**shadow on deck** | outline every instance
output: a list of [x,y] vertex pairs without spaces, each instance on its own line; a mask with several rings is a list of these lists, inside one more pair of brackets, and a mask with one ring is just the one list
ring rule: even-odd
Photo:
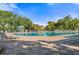
[[5,47],[6,48],[5,53],[2,54],[9,55],[78,55],[79,53],[79,37],[77,36],[78,37],[72,36],[74,37],[68,36],[70,37],[64,37],[67,39],[56,41],[42,41],[44,40],[40,41],[25,41],[27,42],[23,41],[14,41],[16,40],[10,41],[5,41],[1,42]]

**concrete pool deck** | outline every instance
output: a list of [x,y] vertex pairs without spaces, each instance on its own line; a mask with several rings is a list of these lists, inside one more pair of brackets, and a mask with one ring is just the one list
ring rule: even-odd
[[53,36],[49,37],[48,35],[48,37],[40,36],[28,36],[30,37],[24,36],[19,36],[13,35],[16,33],[5,33],[8,38],[11,37],[17,37],[14,39],[10,39],[10,41],[9,41],[5,39],[5,41],[0,41],[0,45],[2,45],[5,49],[3,53],[1,54],[6,55],[79,55],[79,36],[77,37],[72,36],[74,37],[68,37],[69,38],[65,39],[67,37],[62,36]]
[[75,37],[77,38],[70,38],[66,40],[51,41],[20,41],[19,40],[17,41],[12,40],[14,41],[10,40],[12,41],[0,41],[0,45],[2,45],[5,49],[3,53],[1,54],[4,55],[79,55],[79,38]]
[[5,34],[8,38],[15,37],[15,40],[28,41],[38,41],[39,40],[50,41],[63,40],[64,38],[64,36],[17,36],[13,34],[17,34],[15,33],[7,33],[9,32],[5,33]]

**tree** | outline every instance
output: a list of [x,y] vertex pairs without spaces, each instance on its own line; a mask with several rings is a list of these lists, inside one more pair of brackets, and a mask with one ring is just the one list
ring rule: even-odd
[[49,21],[47,26],[44,28],[50,31],[56,30],[55,29],[55,22]]
[[73,18],[69,15],[67,16],[63,17],[65,18],[60,19],[56,22],[49,21],[47,26],[45,26],[45,29],[50,30],[48,31],[57,30],[77,30],[79,25],[79,19],[77,18]]
[[[9,30],[12,31],[16,31],[18,26],[22,26],[20,25],[24,26],[24,30],[27,26],[27,28],[31,29],[32,25],[32,23],[30,19],[26,17],[20,16],[22,15],[17,15],[11,12],[5,11],[0,10],[0,28],[1,26],[0,30],[3,31]],[[7,26],[7,24],[8,24],[8,25]]]
[[48,24],[44,27],[38,24],[33,24],[31,20],[28,18],[21,15],[18,15],[11,12],[5,11],[0,10],[0,31],[7,31],[5,30],[13,32],[18,30],[17,27],[20,26],[24,26],[24,31],[26,28],[30,31],[42,31],[47,30],[48,31],[61,30],[78,30],[79,28],[79,18],[74,18],[69,15],[64,17],[65,18],[60,19],[56,22],[52,21],[48,21]]

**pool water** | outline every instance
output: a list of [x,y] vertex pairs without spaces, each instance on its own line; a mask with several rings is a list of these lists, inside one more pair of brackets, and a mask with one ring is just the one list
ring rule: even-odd
[[29,32],[31,33],[27,33],[15,34],[17,36],[53,36],[66,35],[77,35],[79,33],[77,32],[45,32],[41,33],[35,32]]

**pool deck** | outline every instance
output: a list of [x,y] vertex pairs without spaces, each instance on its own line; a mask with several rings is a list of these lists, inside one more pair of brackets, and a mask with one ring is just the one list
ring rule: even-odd
[[[5,33],[8,38],[11,37],[17,37],[14,39],[9,39],[12,41],[0,41],[0,45],[1,45],[6,49],[3,54],[4,55],[79,55],[79,36],[77,37],[67,37],[67,39],[63,39],[66,37],[62,36],[50,36],[52,37],[46,36],[47,37],[43,36],[19,36],[13,35],[16,33]],[[39,40],[41,41],[38,41]]]
[[26,41],[36,41],[40,40],[47,41],[52,41],[63,40],[64,38],[64,36],[19,36],[13,35],[16,33],[8,33],[8,32],[4,34],[8,37],[15,37],[15,40]]

